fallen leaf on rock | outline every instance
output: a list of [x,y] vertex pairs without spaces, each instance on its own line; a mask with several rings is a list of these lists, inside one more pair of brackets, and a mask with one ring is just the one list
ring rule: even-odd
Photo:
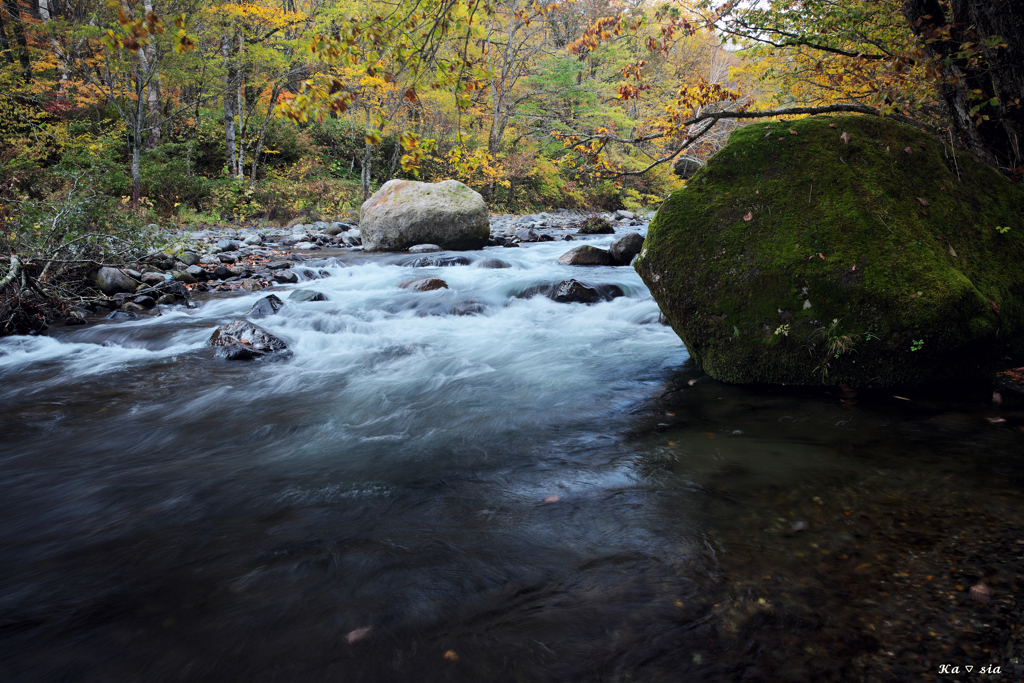
[[852,268],[853,271],[857,270],[856,269],[856,264],[854,264]]
[[825,258],[822,253],[819,252],[818,256],[823,260],[825,260]]
[[956,257],[957,255],[955,251],[951,245],[949,247],[949,252],[952,256]]
[[930,202],[920,197],[917,197],[917,199],[922,206],[930,206]]
[[910,146],[906,147],[904,151],[908,154],[912,154],[912,150]]
[[847,144],[849,143],[849,137],[848,133],[844,131],[844,133],[840,136],[846,145]]
[[350,644],[354,643],[368,636],[371,632],[373,627],[371,626],[356,629],[348,633],[345,638],[346,642]]
[[830,122],[829,127],[834,128],[838,127],[833,123],[831,123]]
[[925,149],[925,143],[921,141],[915,141],[916,144],[923,149],[924,147]]
[[1002,403],[1002,397],[1000,393],[998,392],[993,392],[992,401],[993,403],[997,405],[1001,405]]
[[698,380],[696,379],[692,379],[688,381],[688,385],[691,386],[695,385],[696,384]]
[[991,591],[984,583],[980,583],[970,588],[970,596],[976,600],[985,603],[989,603],[991,599]]
[[906,401],[911,401],[909,400],[911,399],[900,396],[893,395],[893,397],[898,399]]
[[999,424],[1004,423],[1007,421],[1003,418],[997,418],[999,417],[995,418],[986,418],[989,423],[994,424]]
[[783,137],[778,138],[779,141],[782,141],[786,139]]
[[843,158],[844,157],[839,157],[839,160],[845,165],[847,164]]
[[769,124],[765,126],[765,129],[769,129],[771,128],[771,124]]
[[560,501],[560,497],[556,495],[552,495],[544,498],[544,502],[548,503],[552,503]]
[[748,212],[747,214],[743,216],[743,220],[748,222],[752,220],[752,212]]
[[990,305],[993,311],[998,315],[1000,314],[1000,310],[998,306],[995,301],[990,300]]
[[887,153],[890,152],[890,148],[888,145],[886,148]]
[[447,650],[443,656],[445,660],[452,661],[458,661],[459,657],[454,650]]
[[798,134],[795,130],[791,129],[790,128],[789,133],[792,135],[798,135]]

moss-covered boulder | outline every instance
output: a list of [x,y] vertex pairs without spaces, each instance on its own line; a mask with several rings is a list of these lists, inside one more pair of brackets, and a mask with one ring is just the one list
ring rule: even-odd
[[724,148],[658,211],[635,267],[696,362],[713,377],[736,383],[845,384],[861,387],[905,386],[988,377],[994,371],[1024,360],[1024,188],[972,157],[913,127],[876,117],[846,117],[755,124],[736,131]]

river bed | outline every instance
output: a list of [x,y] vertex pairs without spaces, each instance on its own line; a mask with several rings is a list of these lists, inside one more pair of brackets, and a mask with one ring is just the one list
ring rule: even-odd
[[[410,256],[326,252],[300,284],[270,289],[283,298],[297,287],[322,292],[328,301],[289,303],[278,314],[256,322],[289,343],[289,355],[255,362],[219,361],[205,343],[216,326],[242,317],[264,293],[203,295],[196,308],[166,307],[158,317],[56,329],[48,336],[0,339],[0,679],[7,681],[802,681],[977,680],[979,674],[947,675],[942,665],[999,666],[986,680],[1018,680],[1024,671],[1019,635],[1024,547],[1024,407],[1014,395],[994,406],[989,388],[909,393],[728,386],[699,373],[631,267],[573,268],[555,262],[571,245],[559,241],[466,253],[470,266],[413,268]],[[588,306],[519,294],[570,277],[619,287],[626,296]],[[400,283],[426,276],[443,277],[451,288],[427,293],[398,289]],[[509,268],[480,268],[483,258],[501,259]],[[588,242],[606,248],[614,235]]]

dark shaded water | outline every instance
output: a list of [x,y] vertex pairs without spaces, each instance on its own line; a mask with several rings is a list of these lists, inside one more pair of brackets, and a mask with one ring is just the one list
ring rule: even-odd
[[[299,285],[328,293],[330,301],[291,305],[260,323],[289,342],[294,354],[277,362],[231,363],[215,360],[202,343],[215,326],[245,313],[259,295],[210,298],[196,311],[167,312],[159,319],[64,329],[51,338],[0,340],[0,679],[7,681],[575,681],[936,680],[941,663],[999,664],[1005,681],[1020,663],[1017,635],[1023,550],[1024,407],[1011,396],[998,408],[983,389],[947,395],[843,395],[831,391],[731,387],[698,375],[671,330],[657,324],[657,308],[631,269],[588,268],[588,279],[620,285],[628,296],[589,307],[515,298],[517,292],[582,272],[553,262],[568,244],[494,251],[514,267],[418,269],[367,259],[326,267],[332,277]],[[452,289],[422,294],[394,288],[399,282],[431,274],[446,277]],[[451,316],[454,305],[468,300],[484,306],[481,316]],[[967,590],[980,581],[992,588],[992,602],[971,601]]]

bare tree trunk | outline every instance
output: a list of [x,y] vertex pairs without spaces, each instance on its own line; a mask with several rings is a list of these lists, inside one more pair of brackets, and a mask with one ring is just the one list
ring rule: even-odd
[[[151,124],[146,141],[146,149],[153,149],[159,144],[161,136],[160,123],[161,116],[160,109],[160,76],[154,71],[147,85],[147,97]],[[156,56],[156,49],[151,41],[141,50],[145,55],[147,62],[153,62]],[[153,12],[153,0],[145,0],[144,6],[147,15]],[[40,0],[41,3],[49,0]]]
[[4,22],[2,13],[0,13],[0,51],[2,51],[8,64],[14,64],[14,59],[10,47]]
[[12,32],[19,49],[19,60],[21,65],[23,80],[27,83],[32,82],[32,74],[30,56],[28,48],[26,36],[18,4],[18,0],[5,0],[5,6],[10,17]]
[[239,138],[237,146],[237,152],[238,156],[235,176],[241,178],[245,175],[244,170],[245,138],[247,123],[245,101],[242,94],[241,72],[239,74],[238,83],[236,92]]
[[282,88],[282,84],[276,84],[271,93],[266,115],[263,120],[254,152],[251,164],[251,175],[250,184],[255,185],[257,178],[257,169],[260,156],[265,140],[266,133],[271,119],[276,102]]
[[366,142],[362,161],[361,176],[361,184],[364,201],[368,199],[370,195],[371,165],[372,153],[372,146]]
[[[1012,103],[1024,98],[1024,5],[1014,0],[950,0],[948,15],[940,0],[903,0],[903,11],[914,33],[926,41],[925,48],[941,67],[946,81],[941,87],[941,94],[949,109],[953,127],[962,144],[974,154],[1006,168],[1023,166],[1024,110]],[[980,59],[970,60],[961,46],[966,43],[976,45],[981,52]],[[985,39],[998,37],[1007,47],[987,48],[984,43]],[[971,110],[978,105],[983,107],[972,115]],[[948,25],[948,33],[940,31]],[[997,105],[985,104],[997,100]]]
[[231,40],[225,40],[222,47],[223,56],[227,65],[226,74],[226,79],[223,98],[224,102],[224,117],[227,167],[230,175],[236,175],[237,171],[235,114],[235,100],[237,96],[237,91],[234,85],[237,78],[237,69],[231,57]]

